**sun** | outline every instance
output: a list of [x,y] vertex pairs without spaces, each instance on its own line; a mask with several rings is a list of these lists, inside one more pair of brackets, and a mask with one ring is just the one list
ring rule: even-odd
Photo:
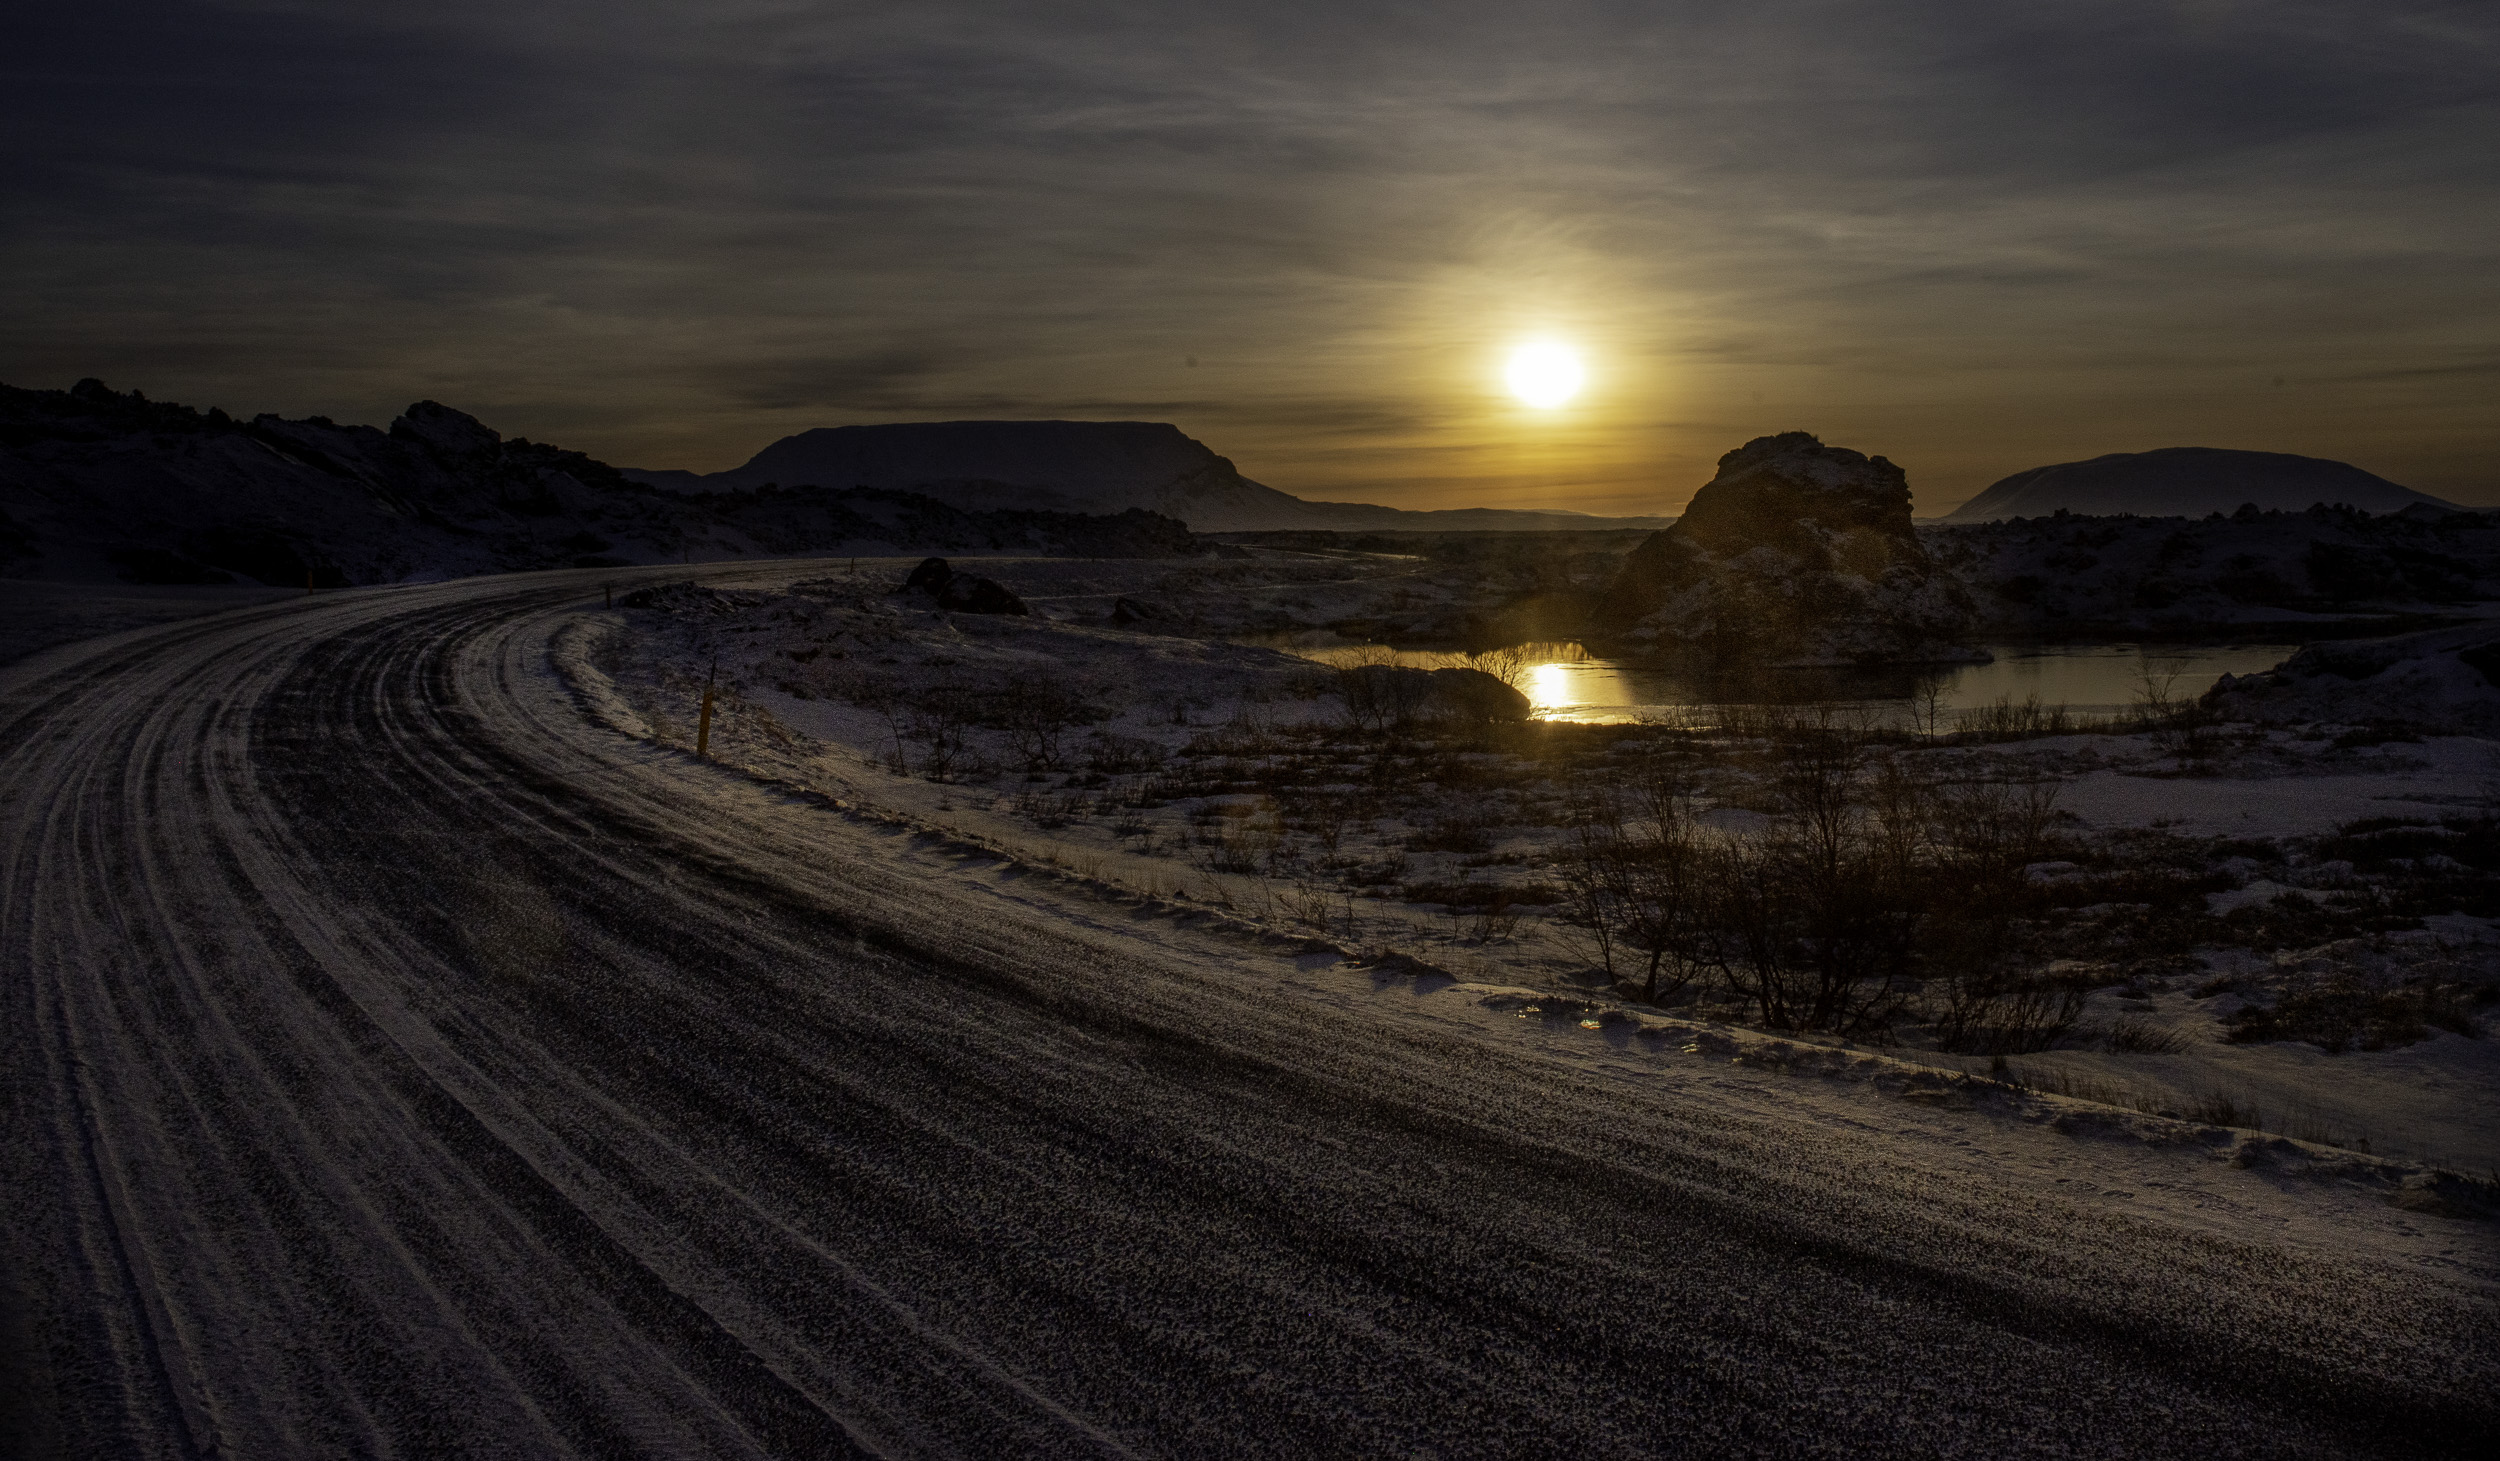
[[1578,394],[1585,382],[1585,371],[1576,351],[1565,345],[1547,340],[1523,344],[1511,354],[1505,373],[1506,383],[1517,398],[1530,407],[1549,409],[1561,406]]

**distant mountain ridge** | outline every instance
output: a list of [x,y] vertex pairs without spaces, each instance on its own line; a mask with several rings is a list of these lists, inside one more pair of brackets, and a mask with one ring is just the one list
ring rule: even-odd
[[244,578],[284,587],[390,583],[510,571],[830,553],[1021,553],[1104,557],[1173,556],[1202,550],[1179,521],[1139,510],[1101,515],[1022,510],[965,510],[913,493],[867,489],[774,489],[682,496],[639,484],[585,454],[501,435],[467,414],[428,400],[413,404],[386,429],[264,414],[245,420],[118,391],[90,378],[63,392],[0,386],[0,578],[214,585]]
[[963,509],[1038,509],[1099,513],[1141,509],[1183,520],[1197,533],[1315,529],[1547,530],[1658,526],[1669,517],[1605,518],[1570,512],[1500,509],[1413,511],[1366,504],[1307,501],[1245,478],[1228,459],[1168,423],[1039,420],[902,423],[814,428],[773,442],[740,467],[716,473],[624,469],[626,478],[679,493],[805,484],[915,491]]
[[2113,453],[2083,461],[2036,467],[2002,479],[1939,521],[1952,524],[2050,516],[2060,511],[2086,516],[2202,517],[2213,512],[2231,513],[2252,502],[2261,511],[2302,511],[2314,505],[2346,505],[2374,513],[2396,512],[2417,504],[2452,509],[2457,505],[2404,487],[2345,463],[2293,454],[2179,446],[2137,453]]

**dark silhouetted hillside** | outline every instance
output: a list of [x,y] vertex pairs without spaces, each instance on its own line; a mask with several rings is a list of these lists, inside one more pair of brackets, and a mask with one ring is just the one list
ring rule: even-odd
[[770,488],[686,496],[655,490],[582,453],[499,434],[466,414],[430,401],[413,404],[386,429],[262,415],[246,420],[118,392],[90,379],[65,392],[0,387],[0,576],[167,584],[253,581],[284,586],[386,583],[530,569],[827,553],[921,552],[1163,556],[1196,551],[1182,523],[1141,511],[1109,514],[965,508],[904,491]]
[[2411,505],[2454,506],[2344,463],[2289,454],[2183,446],[2138,453],[2114,453],[2084,461],[2038,467],[2004,478],[1941,520],[1950,523],[1972,523],[2067,513],[2092,516],[2201,517],[2214,512],[2231,513],[2249,504],[2262,511],[2300,511],[2315,505],[2344,505],[2375,513],[2397,512]]

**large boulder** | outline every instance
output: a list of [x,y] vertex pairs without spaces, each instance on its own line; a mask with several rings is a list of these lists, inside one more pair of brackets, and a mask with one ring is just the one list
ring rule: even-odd
[[1904,471],[1884,458],[1824,444],[1806,432],[1755,439],[1720,459],[1717,475],[1698,491],[1678,523],[1652,536],[1630,555],[1607,595],[1604,620],[1632,643],[1725,663],[1759,665],[1963,661],[1985,657],[1964,642],[1974,611],[1966,590],[1928,556],[1911,526],[1910,493]]
[[913,568],[900,592],[925,594],[932,599],[937,608],[952,612],[1021,616],[1029,614],[1028,606],[1014,593],[993,579],[954,571],[944,558],[929,557]]

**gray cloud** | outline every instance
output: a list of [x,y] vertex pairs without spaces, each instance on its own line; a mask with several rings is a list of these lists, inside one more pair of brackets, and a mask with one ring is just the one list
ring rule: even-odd
[[[218,5],[104,2],[20,19],[0,107],[18,144],[0,164],[0,252],[13,270],[0,378],[40,385],[100,372],[158,395],[374,419],[423,394],[632,464],[719,467],[805,425],[957,415],[1167,415],[1277,485],[1344,498],[1376,487],[1417,505],[1511,491],[1600,510],[1673,503],[1751,421],[1807,425],[1906,462],[1938,502],[2036,462],[2194,439],[2339,455],[2433,491],[2472,496],[2500,433],[2470,373],[2500,314],[2500,19],[2483,3],[2131,0],[2011,7],[1982,0],[1387,5],[618,3],[385,7],[284,0]],[[1573,426],[1495,425],[1486,353],[1531,328],[1586,340],[1605,379]]]

